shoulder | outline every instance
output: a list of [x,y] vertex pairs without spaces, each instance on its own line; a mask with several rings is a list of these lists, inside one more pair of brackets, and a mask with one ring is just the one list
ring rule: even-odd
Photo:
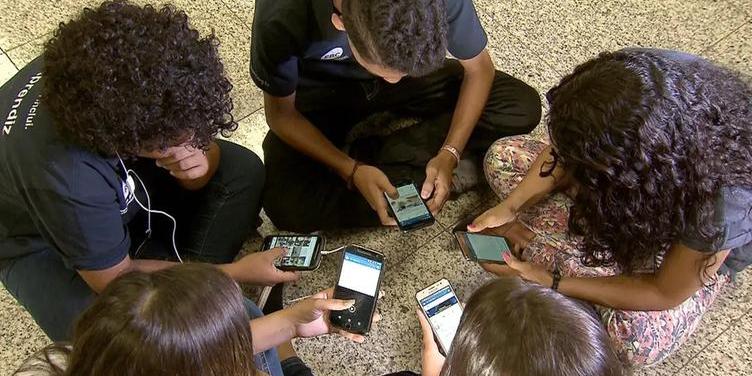
[[313,14],[311,1],[316,0],[257,0],[255,5],[253,22],[254,36],[259,32],[277,31],[281,33],[286,32],[289,34],[297,34],[306,29]]
[[702,233],[698,226],[691,225],[685,230],[681,240],[683,244],[695,250],[707,252],[716,252],[722,250],[738,248],[746,244],[752,243],[752,188],[744,187],[725,187],[720,189],[714,200],[714,212],[710,223],[700,224],[699,227],[708,226],[716,231],[713,237]]

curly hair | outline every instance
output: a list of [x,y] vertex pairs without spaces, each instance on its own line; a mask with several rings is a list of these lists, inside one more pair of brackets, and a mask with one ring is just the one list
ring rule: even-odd
[[703,60],[680,62],[649,51],[625,50],[612,53],[605,53],[579,66],[549,92],[550,110],[548,116],[549,134],[563,167],[580,185],[569,218],[570,233],[584,237],[583,261],[591,265],[616,264],[626,272],[652,261],[685,234],[691,234],[710,243],[719,244],[723,234],[716,222],[716,204],[723,187],[752,187],[752,89],[736,73]]
[[61,24],[44,48],[44,76],[43,102],[49,107],[61,135],[65,140],[97,153],[111,156],[117,153],[131,157],[141,151],[150,151],[173,146],[187,140],[193,147],[206,148],[218,133],[227,135],[238,127],[232,116],[231,82],[226,78],[218,52],[218,42],[214,34],[201,39],[198,31],[192,28],[185,13],[168,5],[158,10],[149,5],[142,7],[123,1],[107,1],[95,9],[85,8],[77,19]]
[[445,0],[343,0],[342,7],[343,21],[351,42],[360,55],[370,62],[402,72],[411,76],[422,76],[432,72],[441,67],[446,57],[448,25]]

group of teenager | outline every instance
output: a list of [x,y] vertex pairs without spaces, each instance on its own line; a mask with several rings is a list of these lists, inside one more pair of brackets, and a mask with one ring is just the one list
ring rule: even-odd
[[[467,229],[475,233],[523,222],[533,234],[524,246],[504,255],[506,265],[486,264],[482,267],[500,277],[476,291],[468,301],[450,353],[441,355],[424,315],[417,313],[423,332],[423,375],[622,375],[629,366],[659,364],[693,332],[715,299],[752,260],[752,85],[739,73],[683,52],[641,48],[605,52],[578,66],[547,93],[547,142],[527,136],[541,121],[539,92],[520,80],[496,69],[487,50],[487,37],[471,0],[256,0],[249,68],[254,83],[264,91],[264,110],[270,130],[263,143],[264,162],[250,150],[221,138],[236,130],[231,91],[214,34],[199,36],[182,10],[110,0],[57,27],[41,54],[0,89],[0,281],[55,343],[29,360],[18,374],[103,375],[311,375],[290,344],[291,339],[337,333],[359,343],[365,338],[330,326],[327,312],[349,308],[354,302],[333,299],[329,289],[287,307],[262,311],[243,295],[237,282],[277,287],[301,277],[274,267],[286,250],[274,249],[237,257],[244,241],[254,234],[262,208],[278,229],[295,232],[393,225],[384,194],[396,196],[396,181],[414,180],[433,214],[449,200],[483,183],[479,170],[502,201],[473,220]],[[385,131],[390,120],[412,118],[414,124]],[[353,130],[366,124],[369,132],[353,138]]]

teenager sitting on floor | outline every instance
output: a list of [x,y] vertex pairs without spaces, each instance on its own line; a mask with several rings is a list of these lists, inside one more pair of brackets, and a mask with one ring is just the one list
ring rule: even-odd
[[[486,156],[486,176],[502,202],[477,218],[467,229],[477,231],[519,219],[530,224],[539,237],[517,257],[506,253],[507,266],[486,266],[489,271],[499,274],[513,273],[576,298],[595,303],[623,361],[638,365],[657,364],[678,348],[697,327],[701,318],[733,275],[752,262],[752,88],[732,72],[695,56],[665,50],[631,49],[601,55],[579,66],[548,93],[550,146],[528,138],[498,140]],[[572,204],[559,194],[542,201],[555,191],[566,191],[572,198]]]

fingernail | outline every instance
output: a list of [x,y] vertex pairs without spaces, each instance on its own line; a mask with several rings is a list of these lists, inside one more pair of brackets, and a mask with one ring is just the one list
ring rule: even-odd
[[355,305],[356,301],[353,299],[351,300],[347,300],[346,303],[348,308],[354,305]]
[[502,255],[503,259],[506,261],[508,261],[510,259],[511,255],[509,252],[504,252]]

